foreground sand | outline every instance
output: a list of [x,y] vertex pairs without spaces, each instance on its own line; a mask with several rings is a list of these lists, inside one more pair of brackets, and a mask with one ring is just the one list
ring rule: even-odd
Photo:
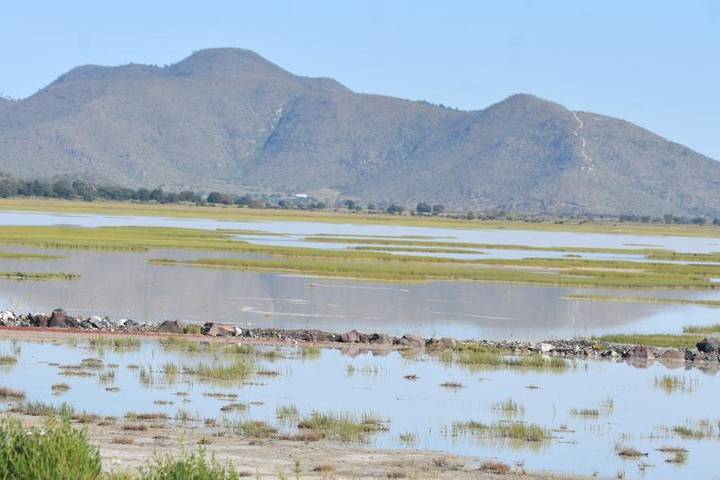
[[[211,455],[222,462],[230,461],[250,478],[279,479],[279,471],[288,478],[294,478],[296,461],[300,462],[302,479],[374,479],[397,478],[424,479],[476,479],[579,480],[585,477],[524,472],[521,466],[511,466],[513,472],[501,475],[481,470],[483,460],[435,452],[408,450],[397,451],[372,449],[356,443],[345,443],[330,441],[307,442],[271,439],[246,438],[227,433],[217,436],[224,429],[203,426],[200,421],[178,425],[163,421],[132,422],[133,425],[145,425],[147,430],[133,431],[123,430],[128,422],[118,420],[106,426],[102,420],[84,424],[90,441],[98,446],[107,472],[135,468],[159,455],[173,455],[197,450],[199,443]],[[10,414],[27,425],[40,425],[43,421],[42,417]]]

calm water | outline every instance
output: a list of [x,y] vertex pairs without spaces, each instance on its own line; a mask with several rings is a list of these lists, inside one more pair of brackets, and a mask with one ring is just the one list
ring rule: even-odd
[[[126,368],[130,362],[158,372],[165,361],[187,366],[200,361],[213,361],[211,354],[190,355],[164,351],[157,342],[144,342],[141,350],[125,352],[91,351],[81,340],[79,345],[0,342],[0,352],[7,354],[20,349],[18,365],[0,371],[1,385],[26,391],[28,399],[58,404],[66,401],[77,409],[105,415],[121,416],[129,411],[174,413],[183,408],[198,418],[222,418],[222,402],[202,395],[208,392],[236,392],[239,402],[264,402],[250,405],[249,412],[228,417],[265,420],[291,432],[295,426],[279,425],[274,413],[279,405],[296,405],[302,416],[316,411],[372,412],[389,421],[389,431],[373,436],[372,445],[384,448],[407,448],[397,437],[406,432],[418,436],[411,448],[459,453],[483,459],[496,458],[508,463],[522,461],[529,470],[548,470],[589,475],[595,472],[611,478],[623,470],[628,478],[674,479],[679,478],[706,479],[717,478],[718,432],[720,385],[716,376],[695,370],[669,370],[659,365],[644,370],[626,364],[595,361],[580,362],[565,373],[540,373],[512,370],[493,370],[474,372],[441,363],[431,358],[406,359],[395,353],[383,357],[364,354],[352,358],[334,350],[324,350],[318,359],[300,360],[295,349],[281,349],[281,354],[287,357],[273,362],[260,362],[260,366],[281,372],[278,377],[258,377],[246,385],[209,385],[181,374],[171,384],[159,373],[153,385],[139,382],[139,371]],[[452,436],[452,422],[473,420],[488,423],[506,420],[492,405],[511,398],[525,409],[517,419],[553,429],[553,440],[543,443],[511,443],[468,436]],[[88,357],[102,358],[105,363],[118,363],[114,385],[121,391],[109,393],[96,377],[59,376],[59,368],[45,364],[49,361],[75,364]],[[695,426],[704,420],[711,421],[715,432],[712,439],[684,440],[670,430],[677,425]],[[614,453],[617,445],[632,447],[649,454],[641,460],[651,465],[643,478],[637,467],[638,459],[624,460]],[[680,466],[665,463],[666,455],[655,450],[663,446],[683,447],[689,450],[687,464]],[[687,390],[669,393],[654,384],[657,377],[669,373],[686,382]],[[58,397],[50,395],[51,383],[69,383],[73,389]],[[570,414],[573,409],[600,409],[598,418],[581,418]],[[465,387],[455,392],[439,386],[445,381],[460,381]],[[179,391],[188,392],[187,402],[173,394]],[[230,356],[219,353],[216,361],[230,361]],[[154,405],[155,400],[173,401],[172,405]],[[419,379],[409,382],[402,377],[411,373]],[[348,365],[354,367],[355,373],[349,373]]]
[[[620,332],[679,332],[684,325],[717,323],[718,310],[706,307],[569,301],[562,298],[570,294],[621,295],[625,292],[462,282],[434,282],[410,284],[387,284],[345,280],[310,278],[281,274],[149,265],[148,259],[166,257],[178,258],[231,257],[238,254],[157,250],[144,253],[33,249],[6,247],[3,251],[29,251],[65,255],[64,259],[53,261],[0,261],[0,269],[7,271],[66,271],[82,275],[78,281],[24,282],[0,280],[0,308],[36,312],[61,307],[80,315],[107,315],[114,319],[127,318],[143,321],[178,319],[195,322],[218,321],[242,325],[295,328],[318,328],[339,332],[354,328],[396,334],[411,333],[462,338],[505,338],[534,339],[581,336]],[[119,225],[169,226],[255,230],[288,234],[284,236],[249,236],[256,241],[300,245],[305,235],[328,233],[340,235],[422,235],[470,242],[562,246],[624,247],[628,244],[650,244],[682,251],[709,251],[717,248],[719,239],[483,230],[462,230],[301,222],[223,222],[211,220],[107,216],[69,216],[56,214],[0,213],[0,225],[47,225],[70,224],[88,227]],[[645,292],[634,290],[627,295],[719,299],[719,292]],[[522,251],[498,250],[491,255],[525,256]],[[532,255],[548,256],[559,252],[525,252]],[[324,248],[342,245],[316,244]]]
[[[401,335],[405,333],[462,338],[516,338],[523,339],[566,338],[624,331],[677,332],[686,324],[709,324],[717,322],[718,309],[692,306],[573,301],[563,299],[564,295],[591,293],[616,295],[623,292],[465,282],[437,282],[402,284],[386,284],[347,280],[312,278],[279,274],[149,264],[148,259],[165,257],[196,258],[229,254],[161,250],[139,253],[71,250],[43,250],[6,247],[5,251],[45,252],[64,255],[63,259],[51,261],[0,261],[2,271],[64,271],[80,274],[80,279],[73,281],[49,281],[43,282],[0,280],[0,308],[21,312],[48,312],[60,306],[77,315],[107,315],[114,319],[131,318],[140,321],[184,320],[194,322],[217,321],[257,327],[314,328],[339,332],[355,328]],[[631,295],[719,298],[719,292],[653,292],[631,291]]]

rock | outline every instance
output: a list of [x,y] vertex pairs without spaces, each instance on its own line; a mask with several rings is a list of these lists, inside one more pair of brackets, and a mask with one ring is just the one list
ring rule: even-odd
[[17,319],[17,318],[13,312],[9,311],[4,311],[0,312],[0,325],[7,326],[11,326],[15,324]]
[[661,358],[662,360],[670,362],[685,362],[685,353],[682,351],[674,349],[669,349],[662,353]]
[[339,341],[342,343],[358,343],[360,340],[360,336],[357,330],[351,330],[340,335]]
[[31,325],[35,327],[44,328],[48,327],[48,322],[49,318],[46,314],[42,313],[37,313],[35,314],[31,314],[30,317]]
[[390,335],[375,333],[369,336],[369,343],[380,345],[393,345],[393,339]]
[[79,326],[79,322],[74,318],[66,314],[66,312],[62,309],[58,308],[53,311],[50,317],[47,322],[47,326],[51,328],[76,328]]
[[424,348],[426,344],[425,340],[421,337],[415,335],[407,334],[400,339],[399,344],[407,347],[414,348]]
[[125,329],[128,330],[139,329],[140,325],[137,321],[130,319],[122,319],[118,322],[118,326],[120,326]]
[[[185,326],[185,324],[178,320],[166,320],[159,325],[157,329],[157,333],[182,333]],[[127,320],[124,325],[127,326]]]
[[632,360],[644,360],[642,361],[654,360],[655,356],[652,349],[649,347],[640,345],[632,348],[626,353],[626,357]]
[[224,325],[212,322],[208,322],[203,325],[202,332],[203,335],[220,337],[235,336],[238,334],[236,327],[232,325]]
[[539,351],[542,353],[547,353],[552,351],[556,349],[555,348],[552,344],[546,343],[540,343],[538,346]]
[[707,353],[720,353],[720,339],[716,338],[706,338],[701,341],[697,343],[697,348],[700,352]]
[[450,349],[454,348],[457,342],[453,338],[443,337],[439,339],[432,338],[427,341],[426,346],[431,349],[438,350],[443,350]]

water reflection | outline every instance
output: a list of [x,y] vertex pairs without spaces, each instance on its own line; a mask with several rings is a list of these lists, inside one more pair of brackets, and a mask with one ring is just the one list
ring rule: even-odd
[[[497,458],[507,463],[524,462],[528,470],[547,470],[610,477],[623,470],[628,478],[640,477],[635,461],[624,460],[615,453],[617,445],[632,447],[648,454],[646,461],[653,465],[651,479],[691,478],[715,479],[712,467],[717,451],[717,403],[720,387],[717,377],[694,370],[676,372],[677,377],[694,385],[693,391],[668,393],[657,387],[658,379],[669,372],[658,364],[644,370],[603,361],[580,362],[562,374],[512,369],[471,371],[423,357],[408,360],[395,352],[383,357],[366,354],[350,357],[331,349],[308,358],[295,349],[286,348],[270,356],[261,356],[256,360],[258,368],[278,371],[281,375],[257,377],[220,386],[206,383],[182,372],[182,366],[215,361],[233,361],[223,352],[188,354],[161,348],[157,342],[144,342],[140,348],[91,350],[82,339],[77,346],[46,343],[23,343],[16,368],[2,374],[2,386],[24,390],[29,401],[39,400],[57,405],[67,401],[77,409],[104,415],[124,416],[127,412],[165,412],[171,419],[180,411],[191,418],[244,419],[263,420],[278,426],[281,431],[293,431],[297,421],[277,421],[278,408],[304,418],[312,412],[371,412],[388,421],[389,431],[371,436],[372,445],[383,448],[407,448],[401,436],[412,439],[412,448],[453,452],[481,458]],[[552,431],[552,439],[538,443],[514,441],[492,435],[454,434],[453,423],[474,421],[493,426],[508,421],[496,407],[509,399],[523,409],[514,420]],[[62,376],[63,369],[43,362],[55,360],[72,366],[96,357],[104,364],[88,376]],[[714,425],[713,438],[702,440],[683,438],[674,426]],[[686,448],[689,452],[687,464],[679,466],[664,462],[666,455],[656,450],[668,446]],[[71,388],[53,396],[50,385],[65,383]],[[446,382],[462,383],[464,388],[449,391],[439,385]],[[229,402],[246,404],[247,409],[224,409]],[[180,372],[167,376],[168,365],[177,365]],[[110,370],[115,374],[99,383],[99,376]],[[0,342],[0,350],[9,351],[9,342]]]
[[[685,305],[680,306],[634,303],[569,301],[562,298],[567,295],[604,293],[599,290],[493,284],[474,282],[437,282],[406,284],[380,284],[358,281],[312,278],[278,274],[148,264],[148,259],[161,257],[188,258],[231,255],[226,253],[215,253],[159,250],[141,253],[65,250],[52,250],[66,258],[48,262],[2,261],[2,270],[47,271],[66,271],[80,274],[80,279],[73,281],[26,282],[0,281],[0,301],[5,308],[21,312],[49,311],[60,306],[78,315],[107,315],[114,319],[131,318],[140,321],[158,321],[174,319],[196,322],[216,321],[256,327],[315,328],[339,332],[354,329],[402,335],[409,332],[429,336],[450,336],[458,338],[515,338],[522,339],[565,338],[622,331],[673,332],[688,324],[709,324],[715,321],[716,309]],[[675,295],[713,297],[715,292],[634,292],[633,295]],[[16,247],[14,251],[44,251]],[[617,291],[604,294],[617,295]]]

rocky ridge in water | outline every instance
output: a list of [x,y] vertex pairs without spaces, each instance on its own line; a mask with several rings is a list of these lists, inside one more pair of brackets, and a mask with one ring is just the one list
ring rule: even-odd
[[0,311],[0,327],[29,328],[72,329],[97,332],[139,334],[191,334],[212,337],[238,337],[298,344],[312,344],[319,343],[364,346],[368,348],[386,348],[442,350],[453,348],[459,343],[476,345],[514,354],[527,354],[531,353],[570,358],[619,359],[647,365],[656,360],[673,365],[687,364],[696,366],[720,364],[720,338],[706,338],[696,344],[696,348],[664,348],[641,345],[610,343],[596,340],[574,339],[560,339],[537,342],[510,340],[495,341],[474,339],[460,340],[449,338],[425,338],[410,334],[396,336],[380,333],[363,333],[353,329],[342,334],[312,329],[245,328],[239,326],[209,322],[202,325],[185,323],[179,320],[167,320],[158,324],[153,322],[139,322],[129,319],[114,321],[107,317],[91,316],[86,318],[69,316],[63,309],[55,309],[51,314],[39,313],[17,314],[11,311]]

